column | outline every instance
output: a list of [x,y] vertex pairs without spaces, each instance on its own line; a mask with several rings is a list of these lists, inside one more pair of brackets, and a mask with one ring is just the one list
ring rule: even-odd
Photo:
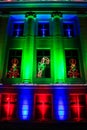
[[53,56],[52,60],[53,58],[54,68],[54,83],[64,83],[65,68],[64,52],[64,51],[62,39],[62,37],[61,28],[62,30],[61,26],[62,14],[58,12],[54,12],[52,15],[53,19],[53,53],[52,58]]
[[35,25],[34,27],[35,19],[35,14],[31,12],[28,12],[26,15],[26,21],[27,19],[26,25],[27,23],[27,29],[26,27],[27,31],[26,38],[26,43],[24,47],[24,51],[23,54],[24,52],[23,64],[24,68],[23,66],[23,82],[26,83],[32,83],[33,81],[33,71],[34,65],[33,64],[34,56],[33,58],[34,54],[34,35]]

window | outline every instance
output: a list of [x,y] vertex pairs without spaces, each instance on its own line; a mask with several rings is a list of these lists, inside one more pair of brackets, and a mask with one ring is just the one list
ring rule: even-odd
[[80,78],[80,73],[79,66],[79,62],[77,50],[65,50],[66,63],[66,67],[67,77],[70,78]]
[[43,36],[41,37],[49,36],[49,22],[38,22],[38,36]]
[[85,119],[86,117],[86,99],[85,94],[70,94],[70,116],[72,120],[76,121],[80,121]]
[[50,94],[35,94],[35,98],[34,107],[35,109],[34,114],[35,120],[45,121],[46,120],[51,120],[52,118],[52,95]]
[[37,50],[37,77],[40,78],[50,78],[50,50]]
[[70,38],[75,36],[74,33],[74,24],[72,23],[63,23],[63,35],[66,37]]
[[12,36],[17,37],[23,36],[24,27],[24,23],[14,23],[16,22],[13,23]]
[[7,76],[9,78],[19,78],[20,76],[21,62],[22,50],[10,50],[9,53],[8,68],[7,71],[8,69]]
[[1,96],[2,94],[1,107],[1,119],[4,120],[9,120],[16,119],[17,115],[16,116],[17,106],[17,94],[15,93],[2,93]]

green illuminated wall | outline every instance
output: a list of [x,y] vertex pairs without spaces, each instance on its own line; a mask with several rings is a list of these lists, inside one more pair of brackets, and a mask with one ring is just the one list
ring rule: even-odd
[[3,59],[6,59],[7,51],[6,52],[7,44],[7,28],[8,20],[8,16],[6,15],[2,16],[1,14],[0,19],[0,79],[2,83],[3,76],[5,71],[4,72],[4,67],[6,64],[5,65],[5,60]]
[[[2,79],[4,83],[33,83],[44,84],[48,84],[53,83],[51,84],[62,83],[83,83],[84,81],[84,75],[85,73],[85,78],[87,82],[87,58],[86,59],[87,55],[86,53],[87,51],[86,43],[87,39],[86,32],[86,23],[85,21],[87,18],[81,17],[83,18],[79,18],[80,28],[80,32],[81,30],[80,36],[76,36],[75,38],[69,38],[71,39],[62,36],[61,27],[62,18],[56,14],[57,15],[52,16],[50,20],[51,34],[49,37],[41,38],[43,37],[38,37],[36,34],[36,29],[37,23],[36,25],[37,18],[32,14],[30,14],[25,17],[25,23],[27,23],[27,27],[25,30],[26,33],[25,33],[23,37],[18,37],[14,38],[7,35],[5,34],[8,33],[7,29],[9,21],[9,15],[3,16],[0,17],[0,30],[1,34],[0,39],[0,49],[1,47],[0,56],[0,62],[1,66],[0,71],[0,79]],[[68,49],[77,49],[79,53],[80,65],[81,74],[81,78],[77,79],[70,79],[66,77],[66,69],[65,50]],[[11,49],[21,49],[22,51],[21,71],[21,75],[20,78],[16,78],[12,79],[6,77],[8,61],[9,50]],[[50,59],[51,77],[49,78],[38,78],[36,77],[37,59],[36,53],[38,49],[46,49],[50,50]]]

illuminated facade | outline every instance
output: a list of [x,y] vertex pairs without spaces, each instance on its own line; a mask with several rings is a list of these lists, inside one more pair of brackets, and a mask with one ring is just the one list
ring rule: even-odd
[[37,0],[30,1],[28,0],[23,1],[21,0],[4,0],[0,2],[0,120],[22,120],[46,122],[55,121],[73,121],[77,122],[82,121],[82,122],[87,121],[87,42],[87,28],[86,24],[87,18],[87,5],[86,0],[50,0],[52,1],[46,0]]

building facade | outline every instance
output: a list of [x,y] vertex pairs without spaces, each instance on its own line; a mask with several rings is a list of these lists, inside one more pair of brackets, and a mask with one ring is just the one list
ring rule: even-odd
[[87,121],[87,42],[87,25],[86,27],[87,19],[87,4],[86,0],[76,0],[46,1],[36,0],[30,1],[23,1],[5,0],[0,2],[0,120],[17,120],[40,121],[76,121],[76,122],[83,121]]

